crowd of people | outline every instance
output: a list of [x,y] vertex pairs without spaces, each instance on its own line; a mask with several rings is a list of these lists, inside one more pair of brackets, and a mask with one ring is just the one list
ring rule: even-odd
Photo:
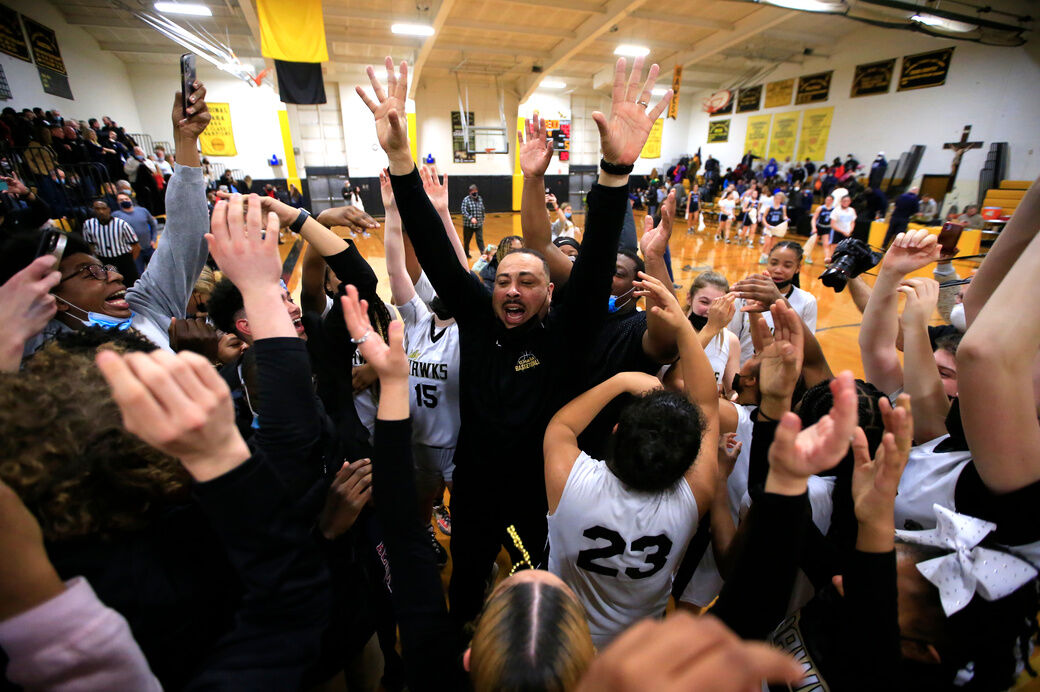
[[[759,261],[740,278],[704,271],[677,297],[666,252],[684,188],[680,174],[636,235],[628,182],[636,159],[672,94],[651,105],[658,65],[616,63],[610,112],[591,114],[601,136],[602,160],[581,230],[544,185],[553,149],[542,118],[528,120],[516,151],[523,176],[520,234],[484,247],[479,190],[463,203],[464,238],[455,228],[445,179],[412,159],[405,114],[409,66],[386,59],[385,82],[368,67],[371,91],[358,86],[388,163],[380,177],[390,306],[379,295],[377,273],[349,236],[379,225],[354,203],[314,214],[274,194],[243,194],[233,179],[210,186],[196,142],[210,120],[202,84],[172,111],[177,164],[165,187],[166,231],[134,284],[138,227],[99,208],[83,234],[40,229],[26,216],[0,246],[0,519],[0,640],[8,683],[28,689],[466,690],[822,689],[1005,690],[1027,668],[1037,627],[1040,525],[1030,513],[1040,484],[1040,307],[1023,300],[1040,269],[1040,181],[1032,187],[970,282],[962,282],[927,230],[897,232],[871,285],[853,275],[848,292],[864,314],[859,341],[865,380],[833,371],[816,336],[817,302],[798,280],[807,248],[785,237],[802,179],[786,192],[749,185],[748,205],[718,183],[720,238],[751,243],[759,220],[767,237]],[[298,305],[283,281],[278,242],[284,231],[306,240]],[[850,196],[827,188],[811,227],[847,234]],[[434,525],[450,535],[451,578],[445,594]],[[501,549],[511,558],[510,574],[498,574]],[[944,283],[915,275],[931,265]],[[435,509],[448,488],[451,513]],[[470,236],[483,254],[471,267]]]

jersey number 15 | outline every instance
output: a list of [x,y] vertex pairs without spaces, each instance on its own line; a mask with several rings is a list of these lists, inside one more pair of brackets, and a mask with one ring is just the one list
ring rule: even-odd
[[416,403],[417,407],[435,408],[438,403],[438,397],[437,386],[432,384],[415,384]]

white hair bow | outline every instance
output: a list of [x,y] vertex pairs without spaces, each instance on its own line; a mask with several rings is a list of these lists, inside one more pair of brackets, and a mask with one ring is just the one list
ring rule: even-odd
[[896,536],[904,542],[935,547],[953,551],[946,555],[917,563],[917,568],[924,577],[938,588],[943,608],[947,616],[952,615],[968,605],[976,592],[989,601],[997,600],[1010,594],[1037,576],[1038,572],[1030,563],[1009,553],[977,546],[985,536],[996,529],[996,524],[956,512],[936,504],[932,506],[936,514],[937,524],[935,529],[920,531],[896,530]]

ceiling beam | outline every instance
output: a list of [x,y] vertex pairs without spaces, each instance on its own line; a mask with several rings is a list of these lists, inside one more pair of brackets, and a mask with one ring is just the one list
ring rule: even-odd
[[790,31],[780,30],[771,30],[763,33],[763,37],[771,40],[784,41],[792,43],[804,44],[809,46],[822,45],[829,45],[835,42],[834,36],[816,34],[807,32]]
[[[116,53],[179,54],[184,53],[184,48],[177,43],[163,41],[165,42],[147,43],[113,42],[98,42],[99,48],[105,51]],[[243,59],[261,58],[259,49],[242,44],[231,46],[238,58]]]
[[362,19],[391,22],[404,18],[400,16],[385,12],[330,5],[326,3],[323,6],[323,15],[326,19],[330,18],[351,19]]
[[585,0],[503,0],[509,3],[540,7],[546,7],[563,11],[581,12],[591,14],[605,14],[609,11],[602,3]]
[[639,10],[632,13],[632,18],[641,19],[681,26],[695,27],[730,32],[736,30],[733,23],[713,19],[678,15],[666,12],[646,10]]
[[445,25],[446,28],[452,28],[471,29],[481,31],[494,31],[525,35],[559,38],[570,38],[574,33],[567,30],[548,27],[527,26],[511,24],[500,24],[474,20],[470,20],[452,17],[448,19]]
[[696,71],[695,63],[718,54],[752,37],[775,27],[792,17],[801,15],[795,12],[771,7],[763,7],[735,22],[733,32],[717,33],[698,43],[694,49],[687,51],[681,51],[665,57],[660,62],[663,74],[669,72],[674,65],[690,66]]
[[252,36],[258,46],[261,45],[261,39],[259,19],[251,0],[235,0],[248,26]]
[[550,59],[551,55],[549,52],[541,51],[534,51],[518,47],[513,47],[497,45],[496,46],[475,44],[467,44],[441,43],[434,47],[437,50],[448,50],[457,51],[467,54],[505,55],[546,60]]
[[[604,6],[605,13],[591,16],[581,23],[576,29],[572,38],[562,40],[553,50],[543,66],[544,73],[551,73],[571,58],[579,53],[618,22],[624,19],[641,6],[646,0],[610,0]],[[520,81],[521,102],[527,101],[543,75],[533,75]],[[561,9],[569,4],[569,0],[558,5]]]
[[457,0],[439,0],[439,4],[432,11],[433,16],[431,24],[434,32],[422,45],[411,68],[409,77],[410,81],[407,95],[414,100],[417,86],[421,77],[422,71],[436,45],[437,40]]
[[[65,19],[68,24],[86,28],[131,29],[152,29],[147,24],[128,13],[120,13],[117,17],[98,13],[90,15],[73,14],[65,15]],[[190,22],[203,26],[212,32],[216,29],[221,31],[226,27],[233,29],[248,29],[246,22],[240,16],[229,14],[223,17],[194,17]]]

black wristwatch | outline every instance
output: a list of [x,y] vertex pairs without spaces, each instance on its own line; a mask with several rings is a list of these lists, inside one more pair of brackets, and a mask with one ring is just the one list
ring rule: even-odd
[[600,167],[603,171],[611,175],[629,175],[634,169],[634,164],[629,164],[627,165],[610,163],[603,158],[601,158]]
[[293,233],[299,233],[303,226],[306,220],[310,217],[310,213],[305,209],[301,208],[297,217],[290,225],[289,228]]

